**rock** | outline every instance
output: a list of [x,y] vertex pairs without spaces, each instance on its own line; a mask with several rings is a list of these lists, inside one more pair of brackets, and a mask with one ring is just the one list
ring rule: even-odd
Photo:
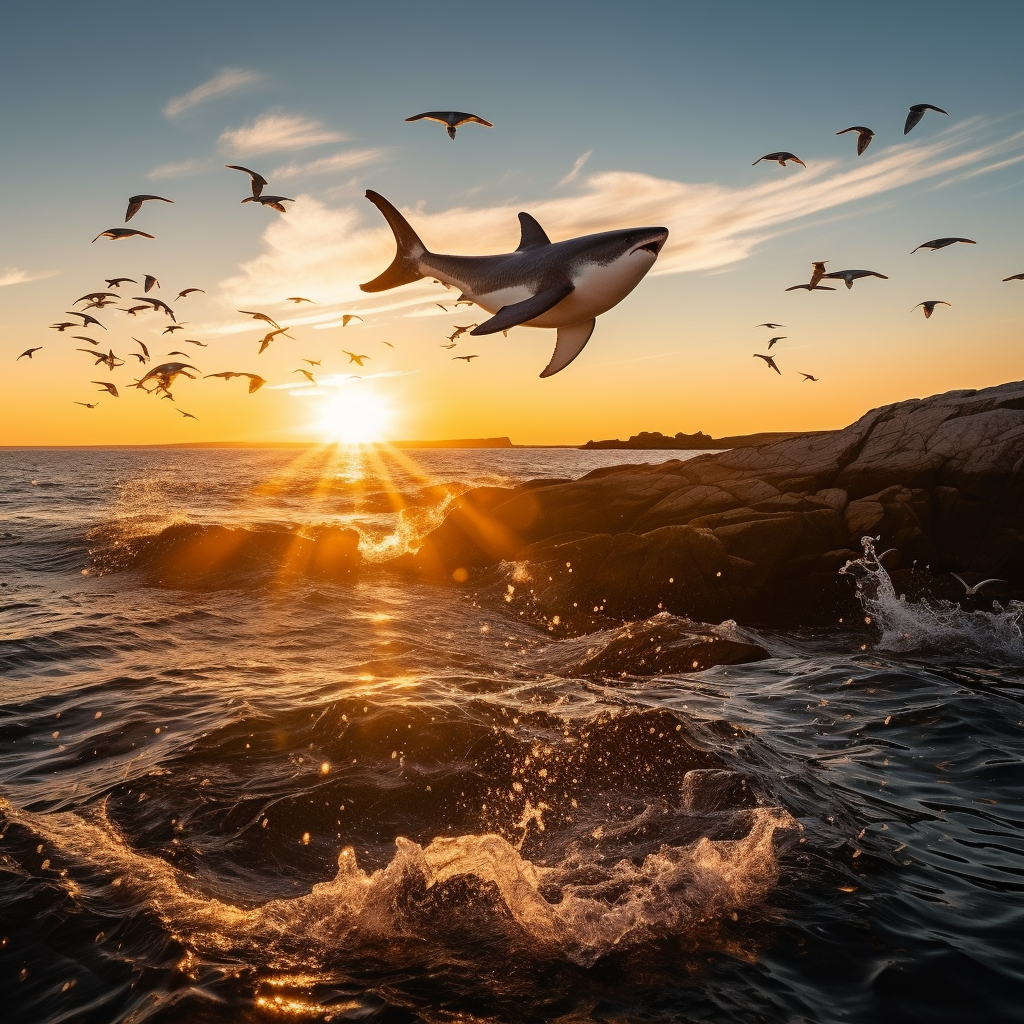
[[568,615],[582,607],[621,617],[641,618],[662,609],[704,620],[734,619],[758,624],[789,625],[833,622],[856,611],[850,579],[836,574],[846,560],[860,555],[862,536],[878,537],[878,549],[898,548],[900,564],[923,563],[939,574],[954,572],[1008,579],[1013,596],[1024,588],[1024,382],[973,391],[958,391],[875,409],[845,429],[661,464],[611,467],[570,482],[537,481],[517,488],[468,491],[407,564],[423,575],[439,579],[503,561],[523,562],[529,582],[516,591],[539,615]]
[[661,675],[666,673],[699,671],[717,665],[739,664],[763,660],[770,656],[765,649],[732,636],[729,629],[660,615],[645,622],[636,622],[627,624],[616,637],[599,649],[592,652],[569,668],[569,673],[587,678],[618,679],[627,676]]

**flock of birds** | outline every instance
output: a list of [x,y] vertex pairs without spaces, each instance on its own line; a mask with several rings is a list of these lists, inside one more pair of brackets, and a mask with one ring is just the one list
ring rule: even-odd
[[[826,267],[829,260],[811,262],[812,271],[808,282],[787,287],[784,291],[836,291],[835,287],[820,283],[827,280],[843,281],[849,290],[856,281],[871,277],[888,280],[887,276],[876,271],[860,269],[850,269],[827,272]],[[921,103],[910,106],[904,127],[904,135],[908,134],[923,118],[928,110],[949,116],[948,112],[933,104]],[[956,236],[931,239],[911,250],[911,255],[922,249],[936,251],[957,243],[976,244],[972,239]],[[857,156],[864,155],[876,132],[864,126],[852,126],[835,133],[841,135],[853,132],[857,133]],[[754,161],[753,166],[763,161],[775,162],[784,167],[791,161],[805,168],[805,162],[790,151],[777,151],[765,155]],[[937,306],[952,306],[946,300],[925,300],[914,306],[911,311],[921,308],[926,319],[931,317]],[[781,375],[782,371],[770,354],[754,353],[753,357],[763,360],[768,368]],[[786,340],[785,336],[775,336],[768,343],[769,352],[776,343]],[[756,326],[773,330],[785,327],[781,324],[765,323]],[[1024,280],[1024,272],[1002,279],[1006,281]],[[818,378],[810,374],[799,372],[805,381],[816,382]]]
[[[148,294],[161,283],[151,274],[142,277],[143,295],[130,298],[133,305],[117,305],[126,300],[119,290],[125,284],[138,284],[138,280],[124,276],[105,279],[107,290],[87,293],[70,304],[82,307],[65,313],[80,320],[56,322],[49,327],[61,333],[69,330],[108,329],[106,325],[86,311],[113,306],[130,317],[158,313],[172,321],[161,330],[161,337],[185,330],[187,322],[178,322],[174,309],[163,299]],[[202,372],[189,361],[159,362],[126,386],[174,402],[172,387],[179,376],[194,380]],[[784,290],[836,291],[822,281],[843,281],[850,290],[856,281],[871,277],[888,281],[888,276],[872,270],[854,269],[827,271],[825,261],[813,261],[809,280]],[[94,347],[75,349],[94,358],[93,368],[104,365],[110,373],[134,357],[142,367],[151,364],[149,345],[132,336],[137,351],[126,351],[124,360],[109,347],[104,353],[97,339],[79,333],[70,337]],[[233,164],[224,166],[248,175],[251,194],[240,200],[287,213],[284,204],[296,201],[286,196],[263,194],[269,182],[261,173],[241,165]],[[457,111],[429,111],[406,118],[407,123],[427,119],[442,124],[454,141],[458,127],[471,122],[490,128],[493,124],[474,114]],[[268,325],[270,329],[259,341],[257,355],[261,354],[280,336],[295,340],[288,328],[261,311],[238,310],[243,315]],[[170,198],[149,194],[140,194],[129,197],[124,220],[126,225],[150,202],[174,203]],[[250,395],[268,383],[264,377],[254,372],[228,370],[203,376],[223,379],[246,378]],[[926,102],[911,106],[904,127],[904,136],[920,122],[928,110],[949,116],[947,111]],[[134,237],[155,238],[153,234],[134,228],[111,227],[97,235],[92,241],[102,238],[119,241]],[[863,155],[876,133],[866,126],[851,126],[835,134],[857,133],[857,156]],[[939,250],[957,243],[976,244],[974,240],[962,237],[943,237],[926,241],[911,251]],[[790,161],[806,168],[806,163],[790,151],[778,151],[766,154],[753,163],[775,162],[784,168]],[[768,353],[754,353],[772,371],[783,374],[770,350],[788,337],[775,335],[768,341]],[[460,337],[480,325],[474,323],[456,327],[441,348],[454,349]],[[91,381],[105,397],[120,398],[120,391],[114,381]],[[938,305],[951,306],[946,300],[924,300],[911,310],[922,309],[925,318],[930,318]],[[299,368],[292,371],[317,385],[313,371],[323,361],[306,358],[309,369]],[[344,350],[349,365],[363,367],[371,355]],[[194,354],[176,348],[161,358],[194,359]],[[189,286],[176,293],[175,302],[205,290]],[[342,327],[363,319],[357,314],[343,314]],[[179,342],[206,349],[208,343],[187,337]],[[291,296],[284,300],[297,305],[314,301],[303,296]],[[16,359],[32,358],[42,345],[26,349]],[[476,353],[451,357],[455,361],[469,362],[480,357]],[[786,329],[783,324],[768,322],[756,326],[771,330]],[[818,382],[819,377],[800,371],[805,382]],[[1004,277],[1003,281],[1024,280],[1024,272]],[[74,402],[89,409],[96,409],[99,402]],[[176,409],[184,418],[198,418],[182,409]],[[469,300],[459,299],[454,305],[474,305]],[[441,303],[435,303],[447,313],[450,309]],[[351,373],[348,378],[362,379]]]

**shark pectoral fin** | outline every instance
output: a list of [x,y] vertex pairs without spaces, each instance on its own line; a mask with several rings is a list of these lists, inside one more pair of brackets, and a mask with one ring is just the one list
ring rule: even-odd
[[486,335],[509,329],[533,319],[548,311],[574,290],[574,284],[566,282],[546,289],[522,301],[504,306],[492,317],[471,332],[472,336]]
[[593,319],[576,324],[558,328],[555,350],[549,363],[539,377],[544,378],[551,376],[568,366],[582,351],[591,337],[596,325],[596,320]]

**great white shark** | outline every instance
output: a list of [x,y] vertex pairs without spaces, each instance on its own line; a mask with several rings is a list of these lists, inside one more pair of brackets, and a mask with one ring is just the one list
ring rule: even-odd
[[665,227],[641,227],[596,233],[552,243],[539,223],[528,213],[520,212],[521,240],[515,252],[488,256],[464,256],[430,253],[403,215],[381,195],[369,189],[365,196],[377,206],[394,232],[398,253],[389,268],[373,280],[360,286],[364,292],[378,292],[429,277],[461,290],[462,296],[494,315],[469,333],[474,336],[488,335],[517,326],[558,329],[553,357],[540,375],[547,378],[568,366],[582,351],[594,331],[597,316],[613,307],[631,292],[653,266],[669,234]]

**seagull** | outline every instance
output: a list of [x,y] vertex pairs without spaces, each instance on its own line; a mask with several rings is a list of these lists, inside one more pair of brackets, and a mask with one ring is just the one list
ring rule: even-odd
[[445,312],[447,313],[448,311],[447,307],[442,304],[438,302],[433,303],[440,308]]
[[116,387],[113,383],[108,382],[90,381],[90,382],[98,385],[103,389],[116,398],[120,396]]
[[98,403],[77,402],[77,401],[72,404],[78,404],[85,407],[89,409],[95,409]]
[[141,208],[144,203],[148,201],[160,201],[173,204],[173,201],[156,195],[137,195],[129,198],[125,219],[126,223],[131,220],[134,216]]
[[451,342],[446,345],[440,345],[439,347],[449,350],[458,346],[455,342]]
[[845,270],[828,273],[823,276],[827,279],[844,280],[848,289],[852,289],[853,284],[856,280],[868,277],[876,277],[882,279],[888,280],[888,277],[879,273],[865,270]]
[[261,340],[258,354],[262,354],[263,352],[270,344],[277,335],[283,335],[290,338],[293,337],[286,334],[286,328],[279,328],[278,329],[270,332]]
[[806,168],[805,163],[792,153],[787,151],[779,151],[777,152],[769,153],[755,161],[752,165],[753,166],[762,161],[778,162],[780,166],[785,166],[787,161],[791,160]]
[[431,111],[405,118],[406,122],[411,122],[426,118],[445,125],[449,137],[454,141],[457,128],[467,123],[476,123],[486,127],[493,127],[493,124],[473,114],[454,111],[445,112],[441,111]]
[[83,328],[90,324],[94,324],[104,329],[108,329],[99,321],[90,315],[83,312],[73,311],[64,311],[68,315],[75,315],[82,318],[82,324],[76,326]]
[[188,296],[191,293],[196,293],[196,292],[205,294],[205,290],[197,287],[189,287],[179,292],[175,299],[181,299]]
[[920,303],[910,311],[913,311],[922,306],[925,318],[930,318],[935,309],[936,306],[940,304],[944,305],[951,306],[951,303],[940,300],[930,300]]
[[132,297],[133,301],[145,302],[151,305],[154,310],[160,310],[170,317],[173,321],[177,322],[172,309],[163,300],[155,298],[142,296],[144,297]]
[[250,316],[254,319],[263,321],[271,324],[276,329],[280,329],[280,325],[269,316],[261,312],[238,310],[238,312]]
[[363,360],[371,357],[364,354],[357,354],[345,350],[341,350],[350,357],[350,363],[355,363],[360,366],[363,366]]
[[905,124],[904,131],[904,135],[908,134],[921,120],[928,109],[948,116],[948,112],[936,106],[925,103],[912,105],[909,109],[909,112]]
[[758,327],[764,327],[770,329],[774,329],[785,328],[786,325],[775,323],[766,322],[755,326]]
[[71,304],[76,304],[80,302],[95,302],[106,298],[119,299],[120,297],[117,293],[111,292],[94,292],[84,295],[76,300]]
[[140,353],[130,352],[127,354],[135,358],[142,364],[144,364],[148,361],[146,357]]
[[115,303],[115,299],[99,299],[88,302],[83,307],[84,310],[93,308],[102,309]]
[[754,358],[760,358],[765,361],[767,365],[781,375],[781,372],[775,363],[774,358],[768,355],[758,354],[754,354]]
[[825,275],[825,264],[830,261],[827,260],[823,261],[812,261],[812,271],[809,283],[812,287],[816,287]]
[[985,585],[992,583],[1007,583],[1008,581],[1002,579],[992,578],[984,580],[972,586],[955,573],[950,574],[959,581],[965,587],[965,596],[971,597],[976,595]]
[[148,274],[144,276],[144,292],[149,292],[154,286],[158,288],[160,287],[160,281],[154,276]]
[[107,286],[113,288],[119,287],[123,282],[138,283],[134,279],[130,279],[122,276],[121,278],[105,279]]
[[140,311],[152,311],[153,307],[146,305],[138,305],[128,308],[122,308],[123,311],[132,316],[137,316]]
[[156,237],[145,232],[134,229],[122,228],[111,228],[102,232],[92,240],[94,242],[103,236],[115,240],[120,240],[135,236],[139,236],[151,239]]
[[242,372],[227,371],[205,376],[208,378],[222,378],[226,380],[236,377],[247,377],[249,382],[248,391],[251,395],[267,383],[265,379],[256,374]]
[[287,197],[279,196],[253,196],[242,199],[241,203],[255,202],[265,206],[269,206],[282,213],[287,212],[282,203],[296,200]]
[[67,329],[73,327],[78,328],[84,326],[70,322],[62,322],[50,325],[50,329],[55,329],[62,333]]
[[767,346],[769,350],[778,342],[782,340],[786,340],[787,336],[777,336],[770,339]]
[[472,359],[480,357],[475,354],[471,354],[462,356],[452,357],[453,360],[463,360],[469,363]]
[[150,358],[150,354],[148,348],[143,342],[138,339],[133,337],[132,339],[141,348],[144,359],[141,361],[146,361]]
[[381,343],[388,346],[388,347],[395,348],[395,347],[392,343],[385,341],[381,341]]
[[1017,280],[1024,280],[1024,273],[1019,273],[1006,278],[1002,281],[1007,282]]
[[37,346],[26,350],[19,355],[16,360],[17,361],[26,356],[31,360],[35,351],[39,351],[44,346]]
[[464,327],[455,326],[455,333],[449,340],[456,340],[461,334],[465,333],[478,326],[475,322],[474,324],[468,325]]
[[175,323],[166,327],[162,332],[162,336],[168,334],[184,329],[184,325]]
[[804,373],[802,371],[798,371],[804,379],[806,381],[818,382],[818,378],[810,374]]
[[172,356],[177,355],[186,358],[190,357],[188,353],[178,350],[173,351],[166,354],[168,356]]
[[311,383],[315,384],[317,383],[311,372],[302,368],[291,371],[294,373],[299,373],[305,376]]
[[836,135],[841,135],[850,132],[858,132],[857,149],[857,155],[860,156],[866,151],[874,135],[872,130],[863,126],[853,126],[836,133]]
[[183,339],[182,343],[192,344],[199,347],[209,347],[207,343],[192,339]]
[[192,414],[180,409],[175,410],[180,413],[186,418],[191,418],[198,421],[198,417],[197,417]]
[[342,326],[346,327],[354,320],[358,320],[361,322],[365,322],[361,316],[351,314],[347,314],[342,316]]
[[161,364],[152,368],[133,386],[141,388],[147,380],[154,379],[158,381],[157,388],[166,390],[180,374],[192,379],[197,379],[186,370],[194,370],[199,373],[198,369],[190,364],[175,362]]
[[233,169],[241,171],[249,175],[253,197],[260,197],[263,189],[267,184],[267,180],[263,176],[256,172],[239,165],[224,165],[229,169]]
[[106,362],[107,358],[105,354],[95,351],[97,350],[76,348],[76,351],[78,351],[86,353],[93,357],[96,361],[93,365],[98,365],[102,362]]
[[835,288],[818,284],[814,285],[807,283],[805,284],[800,284],[786,288],[785,291],[802,290],[814,291],[815,290],[825,290],[832,291],[836,290]]
[[322,360],[318,360],[302,359],[306,362],[311,366],[319,366],[322,364]]
[[87,336],[72,336],[74,340],[83,340],[91,344],[96,345],[99,343],[97,341]]
[[315,304],[313,300],[303,297],[289,297],[284,301],[289,301],[293,302],[297,304],[304,302]]
[[973,240],[961,237],[944,237],[923,243],[911,251],[911,255],[920,249],[925,249],[938,250],[946,247],[958,242],[969,244],[978,244]]

